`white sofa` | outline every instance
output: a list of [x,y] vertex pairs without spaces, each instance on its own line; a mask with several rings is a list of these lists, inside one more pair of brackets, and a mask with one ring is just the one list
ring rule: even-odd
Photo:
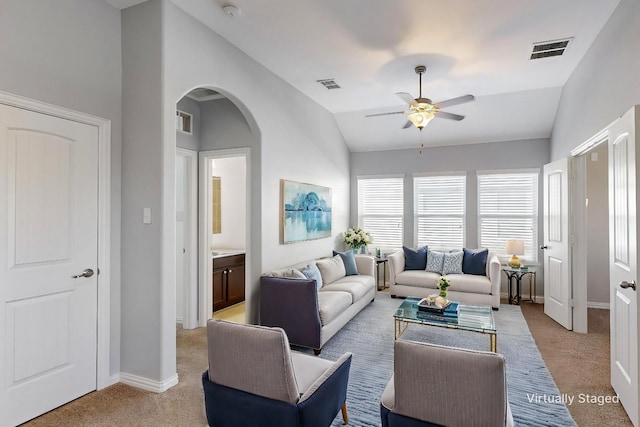
[[[445,275],[450,281],[450,286],[447,291],[449,300],[472,305],[487,305],[497,310],[500,305],[501,271],[501,266],[496,254],[488,253],[486,265],[486,276],[469,274],[451,274]],[[442,275],[424,270],[405,270],[405,257],[403,251],[399,251],[388,256],[390,283],[390,294],[393,298],[410,296],[419,297],[425,297],[439,292],[436,283]]]
[[[291,344],[314,349],[315,353],[319,354],[324,344],[358,313],[374,299],[376,294],[375,277],[375,262],[373,257],[366,255],[356,255],[355,259],[358,275],[347,275],[342,260],[338,257],[310,261],[267,273],[261,277],[260,314],[260,324],[264,326],[280,327],[284,329]],[[305,278],[300,271],[310,264],[317,265],[322,276],[322,287],[318,290],[316,280]]]

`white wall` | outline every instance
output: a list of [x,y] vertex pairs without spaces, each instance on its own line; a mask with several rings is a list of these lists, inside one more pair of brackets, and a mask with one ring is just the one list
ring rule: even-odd
[[[352,175],[351,180],[351,224],[358,224],[357,191],[357,177],[367,175],[400,174],[405,175],[404,186],[404,224],[403,241],[406,246],[414,246],[414,225],[413,174],[427,172],[467,172],[466,215],[465,246],[472,248],[477,247],[478,241],[477,212],[477,184],[476,171],[481,170],[542,168],[549,160],[549,140],[545,139],[433,147],[424,149],[421,155],[417,149],[352,153],[351,164]],[[544,288],[542,266],[537,272],[537,295],[542,295]],[[543,236],[542,225],[542,203],[539,203],[538,237],[540,242]],[[542,178],[539,177],[539,194],[542,201]],[[503,277],[502,291],[507,292],[505,277]],[[539,252],[538,259],[542,259]],[[427,127],[423,132],[429,131]]]
[[186,196],[187,184],[186,180],[187,166],[186,158],[182,156],[176,156],[176,237],[176,321],[182,322],[184,318],[184,304],[185,270],[184,255],[184,247],[185,231],[184,226],[186,218],[185,213],[185,208],[187,201]]
[[[587,302],[592,303],[609,303],[609,239],[608,184],[608,144],[602,144],[586,154],[587,196],[589,201],[587,209],[587,280],[588,284],[587,293]],[[598,161],[591,160],[591,153],[597,153]]]
[[210,246],[222,249],[245,249],[246,241],[246,217],[247,213],[246,200],[246,161],[245,157],[229,157],[216,159],[212,168],[212,176],[221,177],[221,234],[210,234]]
[[121,25],[120,12],[101,0],[2,0],[0,10],[0,90],[101,117],[111,121],[111,308],[110,371],[113,376],[120,371],[120,276],[121,144],[121,91],[122,73],[121,50]]
[[559,106],[551,137],[551,160],[567,157],[570,151],[604,128],[634,105],[640,104],[640,42],[640,3],[636,0],[621,0],[619,5],[563,88]]

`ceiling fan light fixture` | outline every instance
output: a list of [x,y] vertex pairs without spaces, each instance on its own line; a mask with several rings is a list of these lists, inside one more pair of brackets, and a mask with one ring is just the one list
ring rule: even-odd
[[[429,102],[419,102],[416,104],[411,106],[410,110],[408,113],[408,118],[413,124],[417,128],[421,130],[435,117],[435,113],[438,111],[437,107],[433,105]],[[424,101],[428,101],[426,98]]]
[[435,117],[434,113],[427,111],[417,111],[411,112],[408,116],[408,118],[415,127],[421,130]]

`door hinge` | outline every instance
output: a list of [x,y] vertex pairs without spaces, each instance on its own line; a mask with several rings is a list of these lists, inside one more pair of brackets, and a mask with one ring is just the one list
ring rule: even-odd
[[569,302],[569,306],[570,308],[574,308],[575,306],[575,299],[571,299]]

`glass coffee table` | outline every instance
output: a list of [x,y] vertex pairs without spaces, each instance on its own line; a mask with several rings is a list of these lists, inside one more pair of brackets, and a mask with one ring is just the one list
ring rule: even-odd
[[476,332],[489,335],[490,343],[490,351],[497,352],[497,336],[493,312],[491,306],[481,306],[465,305],[459,304],[458,309],[458,317],[448,317],[418,310],[417,303],[423,298],[407,297],[402,303],[396,311],[394,315],[395,325],[395,339],[397,340],[403,334],[410,323]]

